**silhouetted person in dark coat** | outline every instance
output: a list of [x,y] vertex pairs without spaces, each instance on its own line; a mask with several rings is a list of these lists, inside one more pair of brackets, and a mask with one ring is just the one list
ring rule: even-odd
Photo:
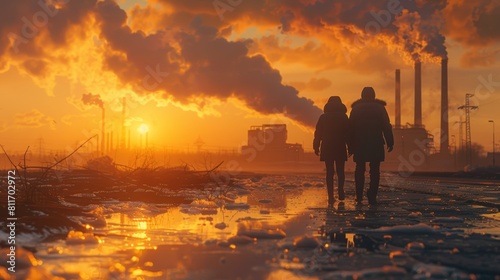
[[321,115],[317,123],[313,143],[313,147],[316,155],[320,155],[320,160],[325,162],[326,170],[326,181],[328,193],[328,203],[331,207],[334,201],[333,181],[334,181],[335,168],[337,169],[338,191],[338,198],[343,201],[345,197],[344,190],[345,175],[344,171],[345,163],[347,160],[347,151],[346,146],[348,122],[348,118],[346,114],[347,110],[346,106],[342,103],[341,98],[337,96],[331,96],[324,108],[324,114]]
[[392,151],[394,143],[393,133],[388,114],[385,108],[386,102],[375,98],[375,90],[371,87],[365,87],[362,91],[361,98],[353,103],[349,121],[349,153],[354,155],[354,160],[356,163],[355,175],[356,191],[356,200],[358,204],[361,204],[363,196],[366,162],[370,162],[370,185],[367,193],[367,197],[370,204],[377,204],[376,200],[380,178],[380,162],[385,160],[384,144],[387,144],[388,153]]

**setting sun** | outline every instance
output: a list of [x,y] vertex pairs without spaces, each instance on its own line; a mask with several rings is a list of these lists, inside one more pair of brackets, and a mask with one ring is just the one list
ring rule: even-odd
[[145,123],[141,124],[138,128],[138,132],[141,134],[145,134],[149,132],[149,126],[146,124]]

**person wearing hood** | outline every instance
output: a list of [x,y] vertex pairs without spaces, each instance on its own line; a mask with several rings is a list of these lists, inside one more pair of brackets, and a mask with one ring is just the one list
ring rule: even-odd
[[329,207],[333,206],[334,198],[334,180],[335,168],[337,171],[338,193],[339,200],[344,200],[345,196],[344,189],[345,176],[344,169],[347,158],[347,150],[346,148],[347,140],[348,118],[346,114],[347,108],[342,102],[340,96],[331,96],[324,107],[324,113],[319,117],[314,135],[313,146],[316,155],[320,155],[320,160],[325,162],[326,172],[326,182],[328,194],[328,203]]
[[384,146],[386,143],[388,152],[393,151],[394,140],[391,123],[385,107],[386,102],[375,98],[375,90],[371,87],[366,87],[362,89],[361,98],[353,103],[349,119],[349,154],[353,154],[356,165],[355,172],[356,200],[359,205],[362,203],[366,168],[366,163],[369,162],[370,168],[370,183],[367,192],[368,203],[372,205],[377,203],[377,195],[380,178],[380,164],[385,158]]

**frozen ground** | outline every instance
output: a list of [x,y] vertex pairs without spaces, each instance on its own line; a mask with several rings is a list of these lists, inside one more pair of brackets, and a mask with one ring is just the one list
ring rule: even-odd
[[[500,279],[500,215],[498,211],[500,192],[498,183],[463,181],[438,181],[431,179],[405,179],[388,175],[382,179],[378,206],[354,206],[354,187],[352,182],[346,183],[347,199],[343,202],[337,201],[333,208],[326,208],[326,192],[322,175],[294,175],[290,176],[258,176],[240,179],[234,188],[209,191],[183,191],[182,195],[192,200],[192,203],[178,205],[109,201],[100,205],[89,205],[86,210],[93,212],[97,218],[70,217],[92,229],[89,233],[71,232],[65,240],[48,243],[36,243],[37,235],[22,236],[24,242],[36,248],[34,256],[28,251],[18,251],[19,258],[25,258],[16,275],[21,279],[36,275],[43,279],[470,279]],[[0,267],[0,280],[10,276]],[[5,255],[2,251],[0,259],[3,266]]]

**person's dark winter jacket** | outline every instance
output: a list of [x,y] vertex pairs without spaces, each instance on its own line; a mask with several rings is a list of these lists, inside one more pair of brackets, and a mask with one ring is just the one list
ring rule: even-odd
[[386,102],[375,98],[363,98],[356,101],[352,104],[352,108],[349,120],[349,153],[354,155],[354,162],[371,162],[384,161],[385,158],[384,145],[385,144],[392,149],[394,142],[392,130],[388,114],[385,108]]
[[317,123],[313,143],[313,148],[317,154],[319,151],[321,161],[329,161],[338,160],[347,161],[347,154],[346,145],[348,124],[347,109],[338,96],[332,96],[324,107],[324,114],[321,115]]

